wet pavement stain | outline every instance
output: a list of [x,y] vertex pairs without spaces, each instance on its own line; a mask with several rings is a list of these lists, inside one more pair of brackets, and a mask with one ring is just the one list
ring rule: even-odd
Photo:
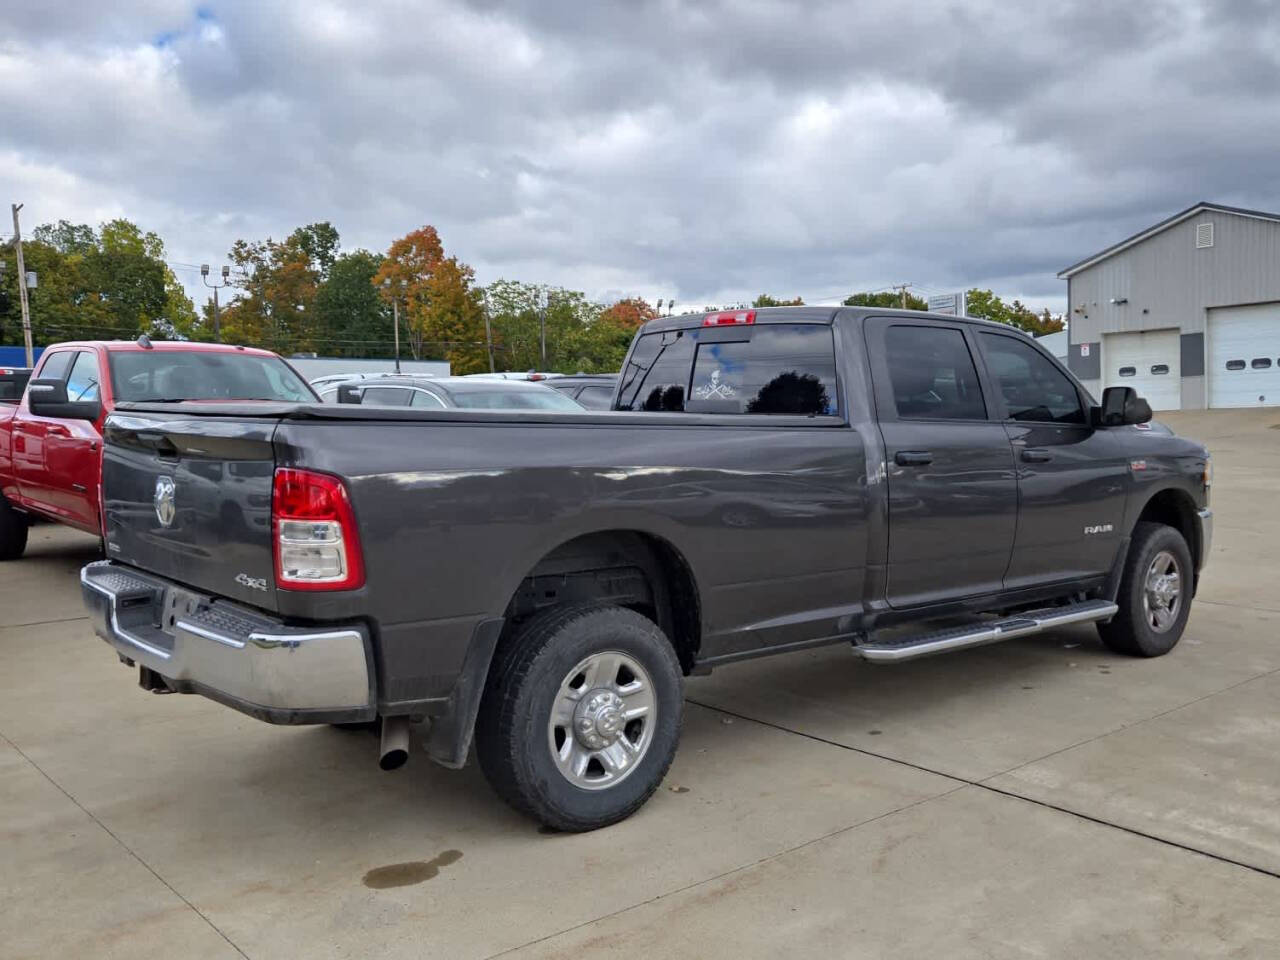
[[389,865],[370,870],[363,877],[363,884],[372,889],[382,889],[417,884],[436,877],[440,868],[456,863],[463,855],[460,850],[446,850],[430,861],[413,861]]

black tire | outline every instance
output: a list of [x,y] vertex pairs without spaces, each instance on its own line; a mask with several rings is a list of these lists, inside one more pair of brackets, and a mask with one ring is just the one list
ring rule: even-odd
[[[1104,643],[1115,652],[1133,656],[1152,657],[1167,654],[1180,640],[1189,614],[1194,574],[1190,549],[1180,532],[1171,526],[1141,521],[1135,528],[1116,601],[1119,611],[1109,623],[1098,623],[1098,631]],[[1147,593],[1148,575],[1157,557],[1170,557],[1178,577],[1178,595],[1176,607],[1163,627],[1153,624]]]
[[[516,809],[557,830],[569,832],[589,831],[621,821],[639,809],[659,786],[672,761],[681,731],[683,700],[683,676],[674,649],[662,630],[648,618],[619,606],[586,603],[553,608],[534,617],[503,641],[496,653],[477,719],[475,743],[482,772],[499,796]],[[651,681],[655,718],[647,732],[647,745],[633,767],[614,784],[598,789],[584,789],[561,772],[552,754],[552,710],[571,671],[591,656],[618,653],[640,665]]]
[[0,496],[0,561],[18,559],[23,555],[27,543],[29,522],[26,516],[13,508],[4,497]]

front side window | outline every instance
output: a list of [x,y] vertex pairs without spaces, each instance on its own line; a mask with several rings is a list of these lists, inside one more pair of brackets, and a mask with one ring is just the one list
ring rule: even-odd
[[989,369],[1004,400],[1010,420],[1082,424],[1086,422],[1085,413],[1074,385],[1064,372],[1031,345],[1009,336],[984,332],[982,336]]
[[954,328],[896,325],[888,328],[885,334],[886,361],[898,416],[903,419],[986,419],[986,409],[974,361],[961,331]]
[[90,401],[99,399],[99,374],[97,357],[89,351],[80,351],[76,355],[69,372],[67,380],[67,400],[72,401]]

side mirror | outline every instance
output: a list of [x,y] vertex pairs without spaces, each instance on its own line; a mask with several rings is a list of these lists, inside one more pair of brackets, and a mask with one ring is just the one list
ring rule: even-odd
[[65,381],[57,379],[34,379],[29,382],[27,389],[28,405],[31,413],[36,416],[63,419],[76,419],[96,421],[100,413],[100,404],[98,400],[68,401]]
[[1107,427],[1141,424],[1150,421],[1152,417],[1152,411],[1147,401],[1139,396],[1132,387],[1111,387],[1104,390],[1101,405],[1096,411],[1096,422],[1098,426]]
[[362,396],[360,388],[354,384],[343,384],[338,387],[337,398],[337,403],[354,404],[360,404],[362,401]]

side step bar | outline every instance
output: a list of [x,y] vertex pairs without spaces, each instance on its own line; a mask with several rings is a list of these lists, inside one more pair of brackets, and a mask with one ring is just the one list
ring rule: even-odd
[[854,653],[871,662],[899,662],[1035,634],[1054,628],[1076,623],[1110,620],[1119,610],[1115,603],[1104,600],[1092,600],[1084,602],[1024,612],[1010,618],[947,629],[925,634],[884,641],[873,640],[853,646]]

